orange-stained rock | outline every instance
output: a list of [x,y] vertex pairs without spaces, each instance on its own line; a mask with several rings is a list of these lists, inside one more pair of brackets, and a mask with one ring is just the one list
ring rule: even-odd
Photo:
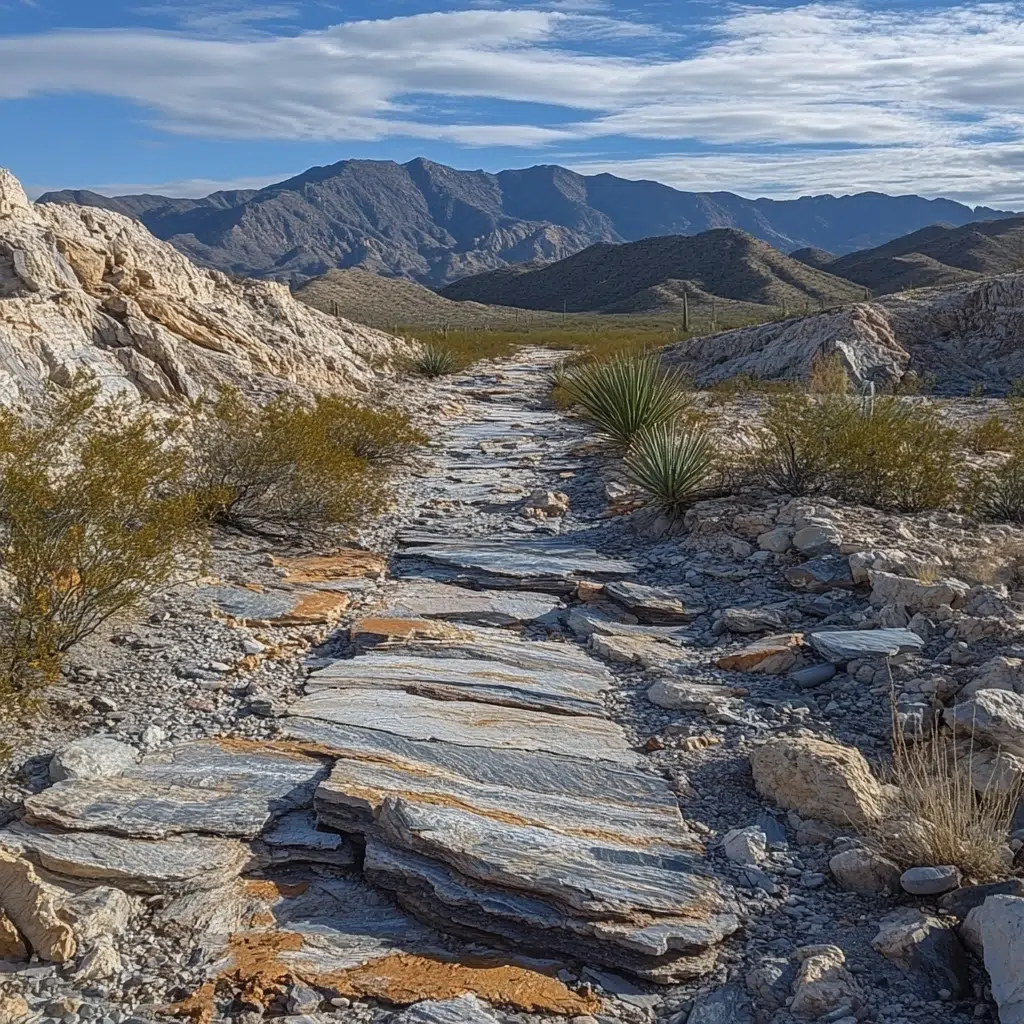
[[338,620],[348,609],[351,603],[350,597],[345,593],[329,591],[316,591],[302,596],[292,610],[269,620],[271,625],[308,625],[331,624]]
[[472,634],[444,621],[418,618],[384,617],[369,616],[353,622],[349,628],[350,638],[353,642],[371,643],[392,640],[403,640],[426,639],[449,640],[464,638],[471,638]]
[[355,548],[349,548],[328,556],[311,556],[291,558],[274,558],[274,565],[283,567],[290,570],[285,582],[298,583],[313,583],[340,579],[365,578],[377,578],[385,572],[387,564],[386,558],[380,554]]
[[796,664],[798,651],[804,642],[803,634],[795,633],[770,636],[747,646],[740,650],[719,658],[717,665],[722,669],[777,674],[787,671]]

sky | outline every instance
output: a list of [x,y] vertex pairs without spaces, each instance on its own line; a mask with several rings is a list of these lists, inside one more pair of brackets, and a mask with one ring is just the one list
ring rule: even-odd
[[90,188],[110,194],[146,191],[172,195],[204,195],[219,188],[260,187],[312,167],[351,158],[405,161],[420,156],[461,168],[488,170],[557,163],[579,171],[656,179],[682,189],[782,198],[872,190],[938,196],[1007,209],[1024,209],[1024,2],[865,0],[854,2],[762,0],[734,4],[703,0],[353,0],[0,0],[0,165],[11,168],[33,195],[55,188]]

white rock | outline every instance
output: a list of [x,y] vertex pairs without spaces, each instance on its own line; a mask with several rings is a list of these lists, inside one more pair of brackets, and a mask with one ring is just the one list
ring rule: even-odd
[[54,783],[70,779],[88,779],[118,776],[125,770],[138,762],[141,754],[136,748],[109,737],[93,736],[73,741],[55,754],[49,765],[50,778]]
[[900,605],[912,613],[947,607],[958,608],[964,604],[969,588],[967,584],[953,579],[927,583],[912,578],[899,576],[886,572],[870,571],[868,575],[872,587],[871,600],[875,606]]
[[730,830],[724,837],[722,841],[723,852],[729,860],[739,864],[753,866],[762,863],[766,860],[768,852],[767,836],[759,826],[748,826],[748,827]]
[[982,689],[1002,689],[1024,696],[1024,662],[1019,658],[1003,656],[997,656],[990,659],[980,666],[974,678],[962,691],[963,696],[972,696]]
[[760,550],[777,553],[786,553],[793,545],[793,529],[788,527],[778,527],[760,535],[757,540]]
[[167,732],[162,728],[155,725],[149,725],[143,732],[141,738],[141,743],[148,749],[156,747],[167,740]]
[[85,944],[102,938],[116,938],[126,933],[132,915],[139,905],[138,901],[120,889],[108,886],[98,886],[74,896],[61,907],[59,915],[70,923],[77,939]]
[[255,281],[233,282],[223,273],[198,267],[171,245],[155,238],[140,222],[107,210],[60,204],[32,205],[14,175],[0,168],[0,249],[20,253],[9,275],[0,270],[0,366],[3,370],[0,404],[40,400],[48,382],[66,383],[80,370],[91,371],[107,399],[181,400],[232,385],[247,394],[265,394],[280,389],[307,394],[343,390],[370,382],[379,372],[374,365],[408,351],[406,341],[323,314],[292,298],[287,284]]
[[862,1001],[862,994],[855,980],[845,966],[845,955],[840,948],[830,945],[802,947],[796,952],[802,963],[793,987],[793,1001],[790,1007],[791,1012],[816,1018],[832,1012],[842,1006],[856,1007]]
[[1024,758],[1024,697],[1010,691],[999,689],[985,689],[979,691],[970,699],[944,711],[945,723],[959,733],[974,737],[977,741],[1001,748],[1006,752]]
[[1020,969],[1024,961],[1024,898],[997,895],[989,897],[980,909],[980,922],[985,966],[990,978],[993,998],[998,1005],[1000,1024],[1024,1024],[1024,970]]
[[108,978],[120,973],[123,969],[122,958],[115,948],[108,942],[100,942],[82,960],[75,975],[76,982],[80,983]]
[[888,890],[894,892],[898,890],[901,872],[896,864],[871,850],[863,847],[854,847],[834,855],[829,862],[830,869],[839,884],[846,890],[866,895],[875,894]]

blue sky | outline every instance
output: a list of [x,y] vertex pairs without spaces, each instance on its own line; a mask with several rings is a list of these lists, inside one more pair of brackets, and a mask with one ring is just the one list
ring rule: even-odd
[[220,187],[257,187],[311,167],[353,157],[404,160],[420,155],[460,167],[490,169],[545,163],[657,179],[681,188],[777,197],[867,190],[937,195],[1007,208],[1024,207],[1024,2],[822,2],[670,0],[173,0],[0,0],[0,165],[10,166],[32,192],[64,187],[201,195]]

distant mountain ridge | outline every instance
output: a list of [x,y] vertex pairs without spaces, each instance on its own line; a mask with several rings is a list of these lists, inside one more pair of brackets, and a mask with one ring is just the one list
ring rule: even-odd
[[685,296],[690,304],[707,305],[713,298],[772,309],[810,310],[865,298],[865,288],[792,259],[765,242],[735,228],[716,229],[693,236],[665,236],[618,244],[599,243],[560,261],[501,269],[462,279],[444,288],[440,294],[450,299],[539,310],[606,313],[679,313]]
[[311,169],[291,179],[256,190],[219,192],[202,199],[177,199],[151,195],[107,197],[86,191],[48,192],[38,202],[97,206],[130,215],[200,264],[232,273],[299,283],[335,268],[356,267],[437,287],[480,272],[532,260],[559,260],[599,242],[620,243],[656,236],[697,234],[713,228],[736,227],[786,252],[811,246],[840,254],[875,246],[939,221],[957,226],[976,220],[1012,216],[1009,212],[968,207],[949,200],[867,193],[851,196],[814,196],[791,200],[747,199],[728,192],[698,193],[681,191],[653,181],[633,181],[606,174],[584,176],[553,164],[500,172],[464,171],[419,158],[406,163],[354,160]]
[[794,259],[863,285],[879,295],[915,288],[941,287],[1024,270],[1024,216],[973,223],[956,227],[945,225],[931,225],[877,247],[838,257],[814,250],[802,250],[792,254]]

